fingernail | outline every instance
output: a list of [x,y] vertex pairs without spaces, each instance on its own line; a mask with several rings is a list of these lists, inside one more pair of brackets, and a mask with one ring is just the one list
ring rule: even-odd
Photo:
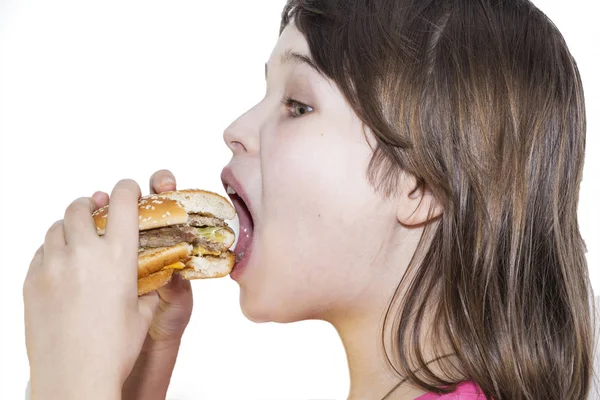
[[96,204],[99,200],[99,198],[102,194],[103,193],[98,191],[96,192],[91,196],[92,199]]
[[161,186],[170,186],[175,185],[175,182],[173,178],[169,177],[164,177],[166,178],[163,178]]

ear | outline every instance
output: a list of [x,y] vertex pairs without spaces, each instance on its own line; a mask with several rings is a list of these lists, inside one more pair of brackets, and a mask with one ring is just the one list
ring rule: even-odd
[[[420,182],[412,175],[408,175],[404,181],[405,183],[404,189],[398,198],[397,207],[397,219],[402,225],[410,227],[415,227],[426,223],[435,219],[441,215],[443,211],[443,207],[433,194],[426,183]],[[431,208],[431,214],[428,214]]]

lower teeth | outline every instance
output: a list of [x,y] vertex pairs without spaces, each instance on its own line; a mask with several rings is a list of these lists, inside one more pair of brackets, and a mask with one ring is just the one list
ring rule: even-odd
[[245,252],[240,252],[242,253],[237,253],[236,256],[236,262],[237,262],[241,261],[242,257],[243,259],[244,253]]

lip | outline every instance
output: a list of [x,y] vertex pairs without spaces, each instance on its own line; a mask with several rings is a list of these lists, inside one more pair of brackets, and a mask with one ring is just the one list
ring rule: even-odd
[[245,251],[244,257],[238,262],[236,262],[232,270],[229,275],[231,279],[235,281],[239,281],[239,279],[244,270],[245,270],[246,266],[251,258],[252,251],[254,243],[252,240],[248,246]]
[[[226,192],[229,185],[236,191],[236,195],[228,195],[236,208],[240,222],[240,231],[238,237],[236,246],[233,251],[237,254],[238,251],[243,251],[243,257],[235,263],[230,275],[232,279],[237,281],[242,272],[248,263],[251,256],[253,244],[253,237],[254,229],[248,236],[243,232],[243,224],[252,224],[253,229],[255,225],[254,214],[252,210],[252,205],[249,200],[248,196],[242,185],[237,179],[230,167],[226,167],[221,174],[221,179]],[[241,202],[243,205],[237,204]],[[242,250],[238,250],[241,246]],[[243,207],[243,210],[238,207]]]
[[231,186],[235,191],[237,195],[241,198],[250,212],[255,223],[254,217],[255,215],[253,209],[252,203],[250,201],[246,191],[234,174],[231,167],[226,167],[222,170],[221,177],[221,181],[226,192],[227,190],[227,185]]

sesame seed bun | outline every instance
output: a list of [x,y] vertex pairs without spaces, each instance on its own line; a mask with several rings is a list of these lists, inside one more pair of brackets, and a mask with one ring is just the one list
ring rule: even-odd
[[[139,231],[187,223],[188,214],[193,213],[207,214],[225,220],[230,220],[234,218],[236,213],[234,208],[226,198],[215,193],[197,189],[182,190],[166,192],[141,197],[138,203]],[[92,215],[99,235],[105,234],[109,205],[95,211]]]

